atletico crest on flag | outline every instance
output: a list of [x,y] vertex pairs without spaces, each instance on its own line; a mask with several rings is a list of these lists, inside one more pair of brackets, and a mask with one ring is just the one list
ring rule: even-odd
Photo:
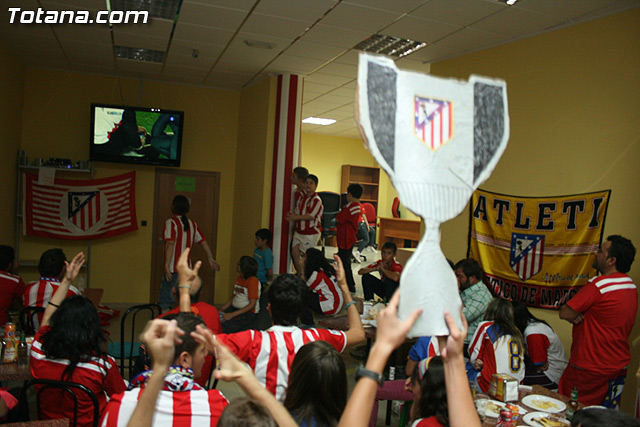
[[515,273],[519,276],[521,280],[526,281],[541,271],[543,260],[545,235],[532,235],[517,233],[512,233],[511,247],[510,252],[510,264]]
[[451,140],[453,132],[453,106],[451,101],[414,96],[414,134],[430,148],[435,151],[441,146]]
[[135,171],[123,175],[93,180],[56,179],[53,185],[39,184],[37,174],[25,174],[24,201],[23,210],[25,219],[23,223],[25,235],[33,235],[53,238],[77,240],[97,239],[121,234],[137,230],[137,224],[135,208]]

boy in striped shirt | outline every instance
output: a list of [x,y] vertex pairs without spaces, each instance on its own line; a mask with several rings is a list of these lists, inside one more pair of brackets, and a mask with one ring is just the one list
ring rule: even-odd
[[316,193],[317,186],[319,181],[317,176],[310,174],[304,179],[305,191],[305,195],[297,200],[296,206],[294,212],[287,213],[286,218],[287,221],[295,221],[295,230],[292,242],[292,258],[297,272],[302,275],[303,269],[301,255],[308,249],[316,245],[320,237],[320,225],[323,212],[323,205],[321,199]]

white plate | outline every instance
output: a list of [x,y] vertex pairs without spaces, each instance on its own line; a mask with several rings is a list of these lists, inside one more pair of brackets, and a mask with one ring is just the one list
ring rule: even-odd
[[[488,399],[477,399],[475,402],[478,413],[485,416],[493,418],[498,418],[500,409],[506,405],[505,403],[496,400]],[[489,402],[493,403],[498,407],[497,412],[487,410],[486,406],[490,403]]]
[[537,395],[528,395],[522,398],[521,402],[527,406],[531,408],[539,411],[543,411],[547,413],[557,413],[561,412],[566,409],[566,404],[559,400],[549,397],[541,395]]
[[[545,425],[535,421],[536,418],[545,417],[551,415],[547,412],[532,412],[524,415],[523,420],[527,425],[535,427],[545,427]],[[565,423],[564,424],[568,427],[571,424],[564,418],[558,421]]]

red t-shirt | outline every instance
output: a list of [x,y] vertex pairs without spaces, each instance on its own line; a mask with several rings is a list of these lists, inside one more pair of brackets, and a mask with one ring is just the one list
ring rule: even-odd
[[15,298],[22,298],[25,292],[26,288],[25,284],[19,276],[4,271],[0,271],[0,326],[6,323],[8,319],[7,312]]
[[572,310],[584,315],[584,322],[573,326],[570,363],[584,369],[601,372],[606,375],[627,367],[631,357],[628,339],[634,324],[638,305],[638,295],[636,286],[628,275],[621,273],[608,274],[592,278],[567,304]]
[[[402,271],[402,265],[400,264],[394,259],[391,264],[390,268],[387,269],[391,271],[392,272],[396,272],[401,273]],[[370,265],[366,268],[373,268],[377,270],[378,266],[382,265],[383,261],[382,259],[381,259]],[[380,274],[383,281],[387,277],[381,270]]]
[[[222,330],[220,321],[219,312],[215,307],[203,302],[199,302],[191,305],[191,310],[195,315],[199,315],[204,321],[208,329],[215,335],[219,334]],[[209,378],[209,376],[214,359],[212,355],[207,355],[201,372],[201,376],[195,380],[200,386],[204,387]],[[179,313],[179,307],[178,307],[170,311],[159,316],[160,318],[171,314],[175,314]]]
[[[97,397],[101,414],[104,410],[107,402],[106,397],[125,391],[126,387],[115,361],[110,355],[103,357],[93,357],[86,361],[77,364],[69,381],[82,384],[89,388]],[[68,359],[51,359],[47,358],[42,347],[42,336],[50,330],[50,326],[45,326],[38,331],[34,339],[31,350],[30,365],[32,375],[34,379],[42,379],[61,380],[64,371],[70,363]],[[73,419],[73,400],[65,393],[56,390],[49,392],[45,391],[46,396],[40,402],[44,419],[66,418]],[[93,405],[88,397],[81,391],[78,395],[79,404],[77,426],[91,426],[93,418]]]
[[336,217],[337,223],[337,242],[338,248],[350,250],[353,247],[357,240],[357,235],[358,225],[362,218],[362,207],[360,203],[352,202],[343,207],[337,215]]

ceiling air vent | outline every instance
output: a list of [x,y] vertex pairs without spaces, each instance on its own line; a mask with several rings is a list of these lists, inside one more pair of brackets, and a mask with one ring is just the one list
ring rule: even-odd
[[375,34],[356,45],[354,49],[386,55],[392,57],[398,58],[406,56],[426,46],[428,43],[379,34]]
[[115,46],[116,57],[118,58],[160,63],[164,63],[165,52],[161,51],[138,48],[129,47],[123,46]]

